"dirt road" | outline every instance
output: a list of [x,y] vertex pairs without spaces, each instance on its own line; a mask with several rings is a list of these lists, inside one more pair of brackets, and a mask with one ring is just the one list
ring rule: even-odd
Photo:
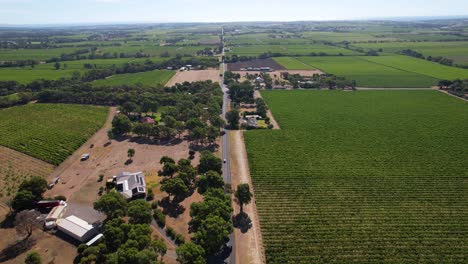
[[[260,226],[257,214],[256,207],[255,196],[249,204],[244,206],[244,211],[250,218],[252,226],[247,231],[236,228],[234,232],[236,244],[236,263],[244,264],[245,263],[251,263],[255,264],[260,263],[265,263],[265,258],[263,245]],[[231,157],[232,184],[233,188],[241,183],[247,183],[250,185],[252,193],[254,192],[251,180],[246,150],[242,131],[230,131],[231,148],[230,159]],[[239,208],[236,204],[234,207],[234,215],[239,214]]]

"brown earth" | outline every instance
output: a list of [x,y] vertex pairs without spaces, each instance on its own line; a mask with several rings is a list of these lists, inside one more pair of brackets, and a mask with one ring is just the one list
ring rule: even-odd
[[166,87],[174,86],[174,85],[178,83],[182,83],[186,81],[189,82],[212,80],[214,82],[220,82],[219,70],[217,69],[211,69],[207,70],[198,70],[182,71],[178,71],[169,81],[166,85]]
[[46,177],[54,170],[55,166],[17,151],[1,146],[0,147],[0,173],[1,177],[0,184],[0,222],[9,211],[9,209],[6,203],[16,192],[17,188],[22,181],[27,178],[33,176],[37,176]]
[[[230,155],[231,161],[232,185],[234,189],[239,184],[244,183],[248,183],[254,196],[249,204],[244,206],[244,211],[250,219],[252,226],[246,231],[236,227],[234,232],[236,244],[236,262],[240,264],[247,263],[266,263],[260,225],[256,208],[255,194],[250,176],[248,160],[242,131],[230,131],[230,139],[231,151]],[[234,204],[234,215],[238,215],[240,213],[238,204]]]
[[254,68],[269,67],[274,70],[284,70],[285,68],[280,64],[274,60],[270,58],[266,58],[268,59],[259,59],[248,61],[247,61],[232,63],[227,64],[227,69],[230,71],[238,71],[242,68],[246,68],[250,67]]

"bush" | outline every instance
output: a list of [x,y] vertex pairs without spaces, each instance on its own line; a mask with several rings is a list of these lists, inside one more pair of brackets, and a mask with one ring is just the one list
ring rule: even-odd
[[181,245],[185,243],[185,241],[184,237],[180,234],[176,234],[175,237],[175,242],[177,245]]
[[54,199],[55,200],[60,200],[65,201],[68,199],[66,197],[62,195],[57,195],[59,196],[55,196]]
[[154,199],[154,194],[152,190],[153,189],[148,189],[146,197],[147,202],[148,201],[150,201]]
[[169,227],[167,227],[166,230],[166,235],[170,237],[171,239],[175,239],[176,233],[173,228]]
[[189,150],[189,156],[194,156],[196,152],[193,150]]
[[157,201],[153,201],[151,205],[152,210],[153,209],[156,209],[158,207],[159,201],[160,200],[155,200]]
[[98,178],[98,182],[102,182],[104,177],[103,173],[102,175],[101,173]]
[[42,262],[40,255],[36,252],[34,251],[30,253],[29,253],[26,258],[25,261],[26,264],[41,264]]
[[[153,216],[159,227],[163,228],[164,227],[166,222],[166,218],[162,211],[161,210],[156,208],[154,211]],[[173,231],[171,227],[171,232]],[[170,229],[169,227],[168,230]]]

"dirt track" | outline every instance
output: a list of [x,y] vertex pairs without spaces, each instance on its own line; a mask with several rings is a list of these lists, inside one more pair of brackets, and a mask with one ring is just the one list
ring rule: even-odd
[[[251,203],[244,206],[244,211],[250,218],[252,225],[244,234],[239,228],[235,228],[234,232],[236,244],[236,262],[241,264],[246,263],[252,263],[254,264],[266,262],[265,258],[260,226],[257,214],[256,207],[255,197],[253,197]],[[233,188],[241,183],[249,183],[252,194],[254,192],[251,180],[246,150],[242,131],[230,131],[231,149],[230,157],[231,159],[232,183]],[[239,208],[236,204],[234,207],[234,215],[239,214]]]
[[211,80],[214,82],[220,82],[219,70],[215,69],[211,69],[213,70],[200,70],[182,71],[178,71],[171,79],[166,85],[166,87],[174,86],[176,84],[186,82],[184,81],[191,82],[202,81]]

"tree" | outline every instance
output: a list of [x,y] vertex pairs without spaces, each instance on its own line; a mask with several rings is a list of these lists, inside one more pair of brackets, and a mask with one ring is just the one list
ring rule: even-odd
[[177,165],[173,163],[164,163],[163,168],[161,174],[161,175],[166,176],[168,176],[172,178],[174,174],[178,171],[178,165]]
[[127,114],[130,114],[136,112],[140,112],[141,110],[139,106],[136,103],[129,101],[127,102],[126,102],[120,107],[121,111]]
[[163,156],[160,160],[160,164],[171,163],[175,164],[175,163],[174,159],[171,158],[167,156]]
[[113,125],[112,131],[114,135],[122,135],[128,133],[132,131],[132,124],[130,120],[127,116],[122,114],[119,114],[115,116],[112,122],[112,127]]
[[128,148],[127,155],[130,160],[132,160],[133,156],[134,158],[135,153],[135,149],[131,148],[129,150]]
[[151,246],[161,257],[161,262],[162,264],[162,260],[167,251],[167,247],[165,243],[161,240],[154,240],[151,242]]
[[202,176],[201,175],[197,182],[198,192],[202,194],[206,192],[209,188],[222,188],[224,185],[224,180],[222,176],[218,173],[214,171],[209,171]]
[[36,211],[30,210],[26,210],[18,213],[15,217],[15,227],[17,234],[21,236],[25,236],[23,240],[27,240],[32,234],[35,229],[41,227],[41,223],[36,219],[40,216],[40,213]]
[[59,70],[60,68],[60,63],[59,62],[55,62],[54,66],[55,70]]
[[230,219],[226,221],[222,218],[218,216],[210,215],[204,220],[203,220],[199,229],[194,235],[194,241],[198,244],[202,246],[207,254],[214,254],[220,251],[224,244],[229,240],[229,235],[233,232],[233,227],[232,223]]
[[30,191],[33,195],[39,199],[43,198],[42,197],[42,195],[47,189],[47,181],[41,177],[39,176],[34,176],[29,179],[22,182],[19,187],[19,190],[23,190]]
[[104,195],[100,197],[100,199],[94,203],[94,209],[98,211],[102,212],[106,214],[108,218],[113,218],[123,216],[126,214],[127,208],[127,202],[123,196],[116,192],[111,192],[109,193]]
[[204,258],[205,252],[203,248],[199,245],[195,244],[191,242],[188,242],[176,248],[177,257],[177,261],[182,264],[205,264],[206,262]]
[[147,224],[151,223],[152,219],[151,207],[150,204],[143,200],[134,200],[129,203],[128,211],[128,215],[130,218],[130,223],[135,224]]
[[245,183],[243,184],[239,184],[235,193],[236,202],[238,203],[240,207],[240,211],[243,212],[243,205],[246,204],[250,203],[251,199],[253,195],[250,191],[249,184]]
[[186,195],[189,191],[188,187],[185,184],[182,179],[178,178],[171,178],[173,179],[169,179],[162,182],[161,185],[160,189],[165,192],[169,194],[169,196],[174,196],[174,200],[176,198],[180,198]]
[[222,172],[222,160],[214,155],[213,153],[206,151],[205,151],[201,153],[200,162],[198,167],[198,171],[201,173],[205,173],[209,171],[214,171],[220,173]]
[[36,203],[36,197],[29,191],[25,190],[21,190],[17,192],[15,196],[11,202],[11,208],[16,211],[20,211],[33,208],[35,201]]
[[33,251],[32,252],[28,254],[25,260],[25,264],[41,264],[42,262],[40,255],[37,252]]
[[237,109],[234,109],[226,113],[226,119],[228,124],[231,129],[236,129],[239,127],[239,123],[240,119],[239,112]]

